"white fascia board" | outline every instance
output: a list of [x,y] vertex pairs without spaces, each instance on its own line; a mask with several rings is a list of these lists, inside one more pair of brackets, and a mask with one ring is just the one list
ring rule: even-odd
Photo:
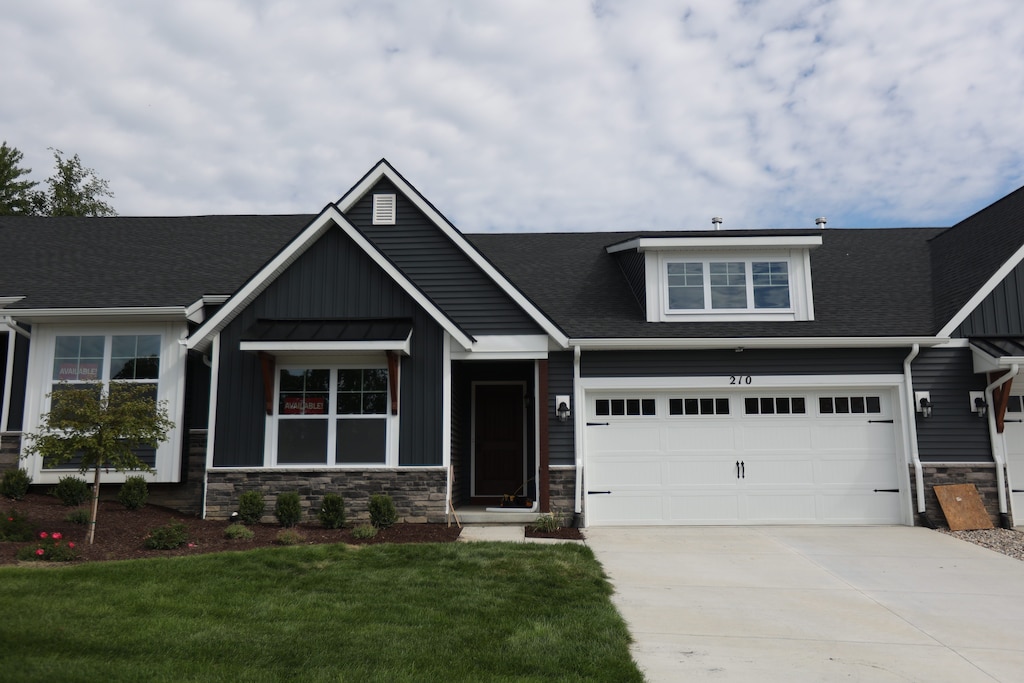
[[274,257],[256,276],[252,278],[213,316],[188,339],[187,345],[189,349],[204,351],[208,348],[214,335],[218,333],[231,322],[238,313],[261,293],[320,237],[333,226],[337,226],[349,237],[411,297],[436,321],[460,343],[467,347],[471,346],[473,340],[462,331],[446,316],[350,223],[336,206],[329,206],[297,237]]
[[568,347],[568,338],[556,325],[501,273],[442,215],[413,187],[392,168],[386,161],[382,160],[355,186],[337,202],[337,207],[344,213],[363,197],[382,177],[388,178],[422,212],[447,236],[493,281],[512,299],[563,349]]
[[188,310],[183,306],[167,306],[161,307],[84,308],[20,309],[9,309],[4,312],[16,320],[33,323],[38,322],[50,322],[59,323],[108,321],[113,322],[157,321],[171,321],[186,320]]
[[201,298],[194,302],[186,308],[186,315],[189,321],[199,324],[205,321],[206,316],[205,307],[213,305],[220,305],[230,299],[230,295],[203,295]]
[[673,390],[696,389],[717,389],[739,391],[773,388],[857,387],[880,386],[900,386],[906,378],[901,374],[870,374],[865,375],[755,375],[756,384],[737,386],[730,375],[708,376],[623,377],[588,377],[580,380],[581,387],[588,392],[611,390],[616,391],[669,389]]
[[994,357],[973,345],[970,345],[973,359],[973,369],[975,373],[983,373],[993,371],[1009,369],[1014,365],[1019,365],[1024,366],[1024,357],[1018,356],[1006,356]]
[[1007,276],[1012,271],[1018,266],[1024,257],[1024,245],[1013,254],[968,301],[947,323],[936,335],[949,337],[956,329]]
[[811,249],[822,245],[822,239],[820,235],[800,236],[724,236],[718,237],[643,237],[607,247],[608,253],[632,250],[640,252],[651,251],[724,248],[731,249],[754,248],[802,248]]
[[741,349],[768,348],[878,348],[911,346],[916,343],[923,347],[939,346],[949,340],[937,337],[773,337],[767,338],[609,338],[571,339],[569,343],[584,350],[629,350],[716,349],[720,348]]
[[4,308],[25,298],[24,296],[0,296],[0,308]]
[[549,337],[545,335],[478,335],[472,347],[473,352],[528,352],[543,353],[545,358],[548,350]]
[[398,352],[406,356],[410,355],[411,335],[403,341],[388,340],[370,341],[244,341],[240,343],[240,351],[261,351],[277,355],[302,355],[340,352],[357,353],[361,352],[390,351]]

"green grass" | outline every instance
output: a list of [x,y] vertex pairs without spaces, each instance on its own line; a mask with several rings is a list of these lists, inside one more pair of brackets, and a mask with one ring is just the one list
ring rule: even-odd
[[629,634],[609,598],[611,589],[591,551],[583,546],[485,543],[366,546],[355,550],[341,545],[292,547],[186,557],[39,568],[0,568],[0,681],[198,681],[216,680],[273,681],[642,681],[628,651]]

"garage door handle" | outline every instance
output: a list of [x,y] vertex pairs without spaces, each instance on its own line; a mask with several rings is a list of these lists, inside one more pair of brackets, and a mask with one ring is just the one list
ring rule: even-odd
[[894,423],[894,419],[886,419],[884,420],[868,420],[868,423],[890,423],[890,424]]
[[898,493],[900,489],[874,489],[874,492],[889,492]]
[[611,494],[611,491],[605,490],[607,491],[589,491],[588,489],[587,493],[588,495],[607,494]]
[[736,461],[737,475],[737,479],[745,478],[745,463],[742,461]]
[[586,425],[589,426],[607,426],[610,424],[607,422],[587,422]]

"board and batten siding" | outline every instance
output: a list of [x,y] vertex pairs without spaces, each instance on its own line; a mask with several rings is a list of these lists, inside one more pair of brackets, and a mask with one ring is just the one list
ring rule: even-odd
[[951,348],[947,349],[923,349],[912,365],[914,391],[928,391],[933,405],[932,417],[925,419],[918,416],[916,421],[921,462],[992,462],[987,420],[978,417],[970,409],[969,392],[985,390],[985,375],[973,373],[972,355],[969,348]]
[[[472,335],[544,334],[543,330],[460,249],[402,193],[388,179],[381,179],[374,188],[348,210],[346,217],[392,261],[444,312]],[[396,194],[396,225],[372,225],[372,197],[378,193]]]
[[[20,431],[23,427],[24,412],[28,371],[28,363],[30,340],[12,332],[7,333],[15,335],[14,359],[4,359],[12,368],[12,382],[8,421],[8,425],[0,425],[0,430],[6,429],[13,432]],[[0,341],[3,347],[1,352],[6,355],[8,342],[6,337],[0,335]],[[0,372],[6,372],[5,363],[0,363]],[[0,376],[0,386],[4,383]],[[0,387],[0,395],[4,390]],[[45,383],[49,383],[48,376]]]
[[615,254],[616,260],[628,283],[631,291],[636,299],[642,311],[646,312],[646,270],[644,254],[634,251],[623,251]]
[[444,332],[409,296],[339,229],[330,229],[222,331],[214,467],[262,466],[264,457],[265,412],[262,374],[257,354],[238,350],[244,334],[259,318],[407,318],[413,321],[410,357],[402,358],[400,370],[400,465],[442,465],[441,442]]
[[732,349],[697,350],[621,351],[584,351],[581,360],[581,377],[667,377],[752,375],[837,375],[860,374],[903,374],[902,362],[909,352],[904,348],[890,349],[805,349],[801,350],[749,349],[738,352]]
[[[549,450],[549,465],[575,465],[574,421],[580,413],[580,407],[574,405],[573,388],[573,352],[550,352],[548,359],[548,410],[547,415],[549,422],[548,434]],[[555,413],[556,407],[555,402],[557,395],[568,395],[570,399],[571,417],[565,422],[559,421]]]
[[953,336],[964,337],[1007,336],[1024,336],[1024,263],[1010,272],[969,315],[957,329]]

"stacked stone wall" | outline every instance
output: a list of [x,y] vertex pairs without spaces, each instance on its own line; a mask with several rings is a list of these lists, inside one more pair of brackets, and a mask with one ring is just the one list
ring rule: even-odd
[[0,435],[0,473],[10,469],[16,469],[18,466],[21,438],[20,433],[4,433]]
[[[996,527],[1004,525],[999,511],[998,488],[995,465],[990,463],[981,464],[947,465],[934,465],[924,464],[922,474],[924,484],[926,508],[925,520],[917,519],[918,523],[923,522],[932,527],[949,527],[934,491],[935,486],[959,484],[975,484],[985,508]],[[912,465],[909,472],[912,486],[913,508],[916,518],[917,512],[916,476]],[[1008,519],[1004,521],[1012,526],[1012,520]]]
[[239,496],[250,489],[262,492],[266,506],[265,522],[274,522],[273,510],[278,494],[289,491],[298,492],[303,505],[304,521],[315,522],[324,493],[337,493],[344,499],[347,519],[355,523],[369,522],[368,503],[371,495],[381,493],[391,496],[400,520],[409,523],[446,523],[446,488],[447,468],[400,468],[396,469],[361,469],[297,471],[293,470],[210,470],[208,474],[206,513],[209,519],[226,519],[238,509]]
[[552,510],[562,516],[563,524],[571,525],[573,521],[575,502],[575,489],[576,467],[551,467],[549,479],[550,505]]

